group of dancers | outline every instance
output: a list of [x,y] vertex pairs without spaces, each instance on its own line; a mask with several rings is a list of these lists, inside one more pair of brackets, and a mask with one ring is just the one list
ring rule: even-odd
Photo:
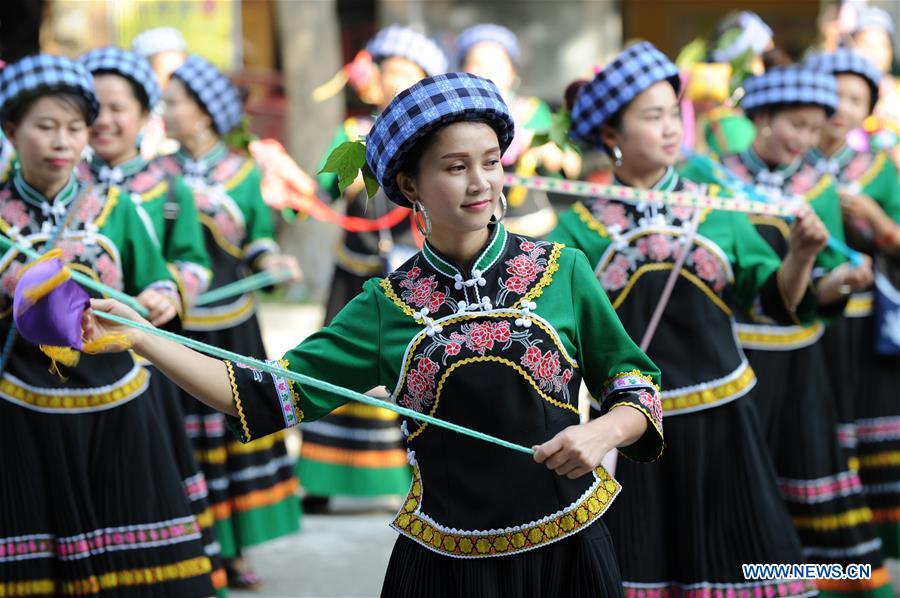
[[[175,31],[143,34],[132,51],[102,47],[77,59],[34,55],[0,69],[0,118],[8,145],[0,193],[0,228],[6,248],[0,263],[0,373],[0,595],[206,595],[260,583],[241,550],[299,529],[298,472],[309,509],[324,511],[331,495],[406,495],[390,525],[399,533],[383,583],[383,596],[549,596],[708,597],[893,596],[890,564],[900,558],[900,185],[890,138],[892,22],[885,12],[862,6],[835,47],[824,47],[789,65],[774,47],[772,29],[752,12],[730,14],[707,43],[701,60],[674,62],[647,41],[636,42],[564,92],[563,113],[514,92],[522,51],[510,29],[486,23],[460,33],[452,72],[442,49],[419,31],[395,25],[378,32],[366,49],[374,68],[354,85],[377,109],[371,118],[348,118],[328,151],[363,141],[366,172],[346,187],[329,171],[317,177],[322,194],[346,200],[348,214],[386,224],[346,233],[335,250],[335,273],[324,326],[262,370],[244,356],[265,358],[252,293],[206,302],[201,296],[259,270],[301,276],[296,259],[280,252],[254,160],[225,142],[243,125],[243,97],[223,73],[186,49]],[[635,195],[584,196],[558,214],[545,191],[506,184],[505,169],[524,177],[587,178],[597,155],[605,156],[613,188]],[[746,579],[742,564],[869,564],[869,577]],[[136,298],[131,306],[94,291],[89,308],[64,300],[69,271]],[[659,201],[670,192],[721,207],[736,197],[782,211],[705,208]],[[155,326],[233,352],[228,360],[206,356]],[[329,384],[392,402],[406,415],[352,400]],[[284,431],[298,425],[304,438],[298,464],[285,452]],[[59,338],[72,326],[79,333],[68,347],[34,339]],[[416,413],[470,429],[461,435]],[[60,265],[43,280],[35,272],[49,260]],[[579,406],[582,386],[591,395],[589,416]]]

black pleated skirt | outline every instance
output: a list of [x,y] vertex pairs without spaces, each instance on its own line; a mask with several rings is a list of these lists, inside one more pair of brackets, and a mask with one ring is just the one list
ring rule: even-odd
[[41,414],[0,399],[0,595],[62,595],[199,597],[212,595],[211,564],[204,552],[202,532],[182,486],[182,476],[163,431],[167,427],[152,400],[145,394],[115,408],[81,414]]
[[[215,532],[220,544],[222,558],[229,559],[238,555],[242,549],[299,531],[301,515],[298,494],[298,482],[294,472],[295,460],[287,453],[284,431],[244,444],[239,443],[227,428],[223,414],[182,393],[187,434],[192,443],[196,460],[205,475],[209,493],[209,500],[215,520]],[[199,332],[189,331],[190,336],[208,344],[264,360],[266,355],[257,318],[254,316],[239,325],[221,330]]]
[[615,545],[627,597],[678,596],[733,596],[747,590],[751,596],[805,596],[815,594],[813,583],[797,580],[745,581],[741,564],[803,563],[801,547],[776,482],[752,396],[746,396],[721,406],[665,419],[667,447],[660,460],[646,465],[619,458],[616,475],[624,490],[604,516]]

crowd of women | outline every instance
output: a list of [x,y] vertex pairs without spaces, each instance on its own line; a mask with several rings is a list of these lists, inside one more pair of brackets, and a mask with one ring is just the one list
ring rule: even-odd
[[[399,533],[384,580],[384,596],[548,596],[709,597],[890,596],[900,553],[900,187],[896,165],[899,91],[890,74],[895,29],[886,12],[856,5],[834,22],[838,33],[794,63],[774,45],[772,29],[753,12],[734,13],[674,62],[647,41],[636,42],[563,91],[558,116],[543,101],[515,93],[523,52],[509,28],[483,23],[460,33],[452,60],[430,38],[408,27],[388,26],[371,39],[351,81],[375,113],[347,119],[337,132],[317,180],[322,197],[345,200],[347,214],[374,224],[348,230],[335,249],[335,270],[323,328],[262,369],[241,356],[265,358],[253,292],[215,293],[258,271],[301,279],[297,259],[280,251],[257,165],[236,141],[246,127],[241,90],[171,29],[148,30],[131,49],[99,48],[73,59],[42,53],[1,68],[0,238],[0,596],[71,595],[204,596],[261,585],[243,549],[299,530],[301,483],[306,511],[327,512],[331,496],[405,495],[391,525]],[[870,576],[746,578],[742,564],[870,565]],[[532,181],[609,180],[608,194],[584,194],[562,208]],[[328,165],[343,147],[364,142],[365,171],[352,183]],[[404,415],[354,400],[323,383],[380,398],[406,410]],[[304,441],[296,464],[285,448],[285,429],[299,425]],[[233,353],[223,361],[186,348],[183,336]],[[76,275],[92,279],[90,304],[73,300]],[[476,431],[464,436],[416,416],[416,411]],[[530,456],[491,441],[491,436],[525,448]],[[509,186],[503,169],[520,177]]]

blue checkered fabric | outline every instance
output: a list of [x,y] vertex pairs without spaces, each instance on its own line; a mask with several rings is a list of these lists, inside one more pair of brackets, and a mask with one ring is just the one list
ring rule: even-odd
[[79,58],[80,62],[92,75],[100,71],[111,72],[134,81],[143,89],[149,100],[149,108],[154,107],[160,101],[161,91],[154,73],[148,61],[137,53],[110,46],[89,51]]
[[571,137],[588,146],[599,148],[603,146],[600,130],[601,126],[612,116],[631,102],[634,98],[657,82],[665,80],[670,82],[678,94],[681,85],[678,69],[665,55],[649,42],[641,42],[626,48],[608,65],[595,75],[594,79],[580,90],[573,106],[571,116],[572,120]]
[[427,76],[432,76],[445,73],[449,64],[445,54],[434,42],[421,33],[411,28],[397,25],[391,25],[379,31],[369,43],[366,48],[376,63],[391,57],[398,57],[407,59],[420,66]]
[[727,45],[714,49],[711,53],[711,58],[716,62],[728,63],[750,50],[754,55],[759,56],[767,49],[773,38],[772,30],[757,14],[750,11],[743,11],[740,13],[738,27],[741,33]]
[[874,106],[878,98],[881,74],[875,65],[859,53],[848,48],[839,48],[833,53],[821,53],[810,56],[805,63],[806,67],[835,75],[840,74],[854,74],[866,80],[872,91],[871,105]]
[[759,76],[748,78],[744,83],[745,94],[741,102],[742,107],[747,114],[759,108],[778,104],[793,104],[816,105],[823,107],[829,116],[837,109],[836,81],[832,74],[800,66],[793,65],[773,68]]
[[409,203],[398,189],[395,180],[407,154],[417,141],[441,126],[460,121],[482,119],[490,123],[496,132],[502,153],[509,147],[514,135],[514,124],[508,108],[496,86],[489,80],[466,73],[450,73],[424,79],[397,95],[375,122],[366,140],[366,161],[388,198],[402,206],[409,207]]
[[3,68],[0,72],[0,114],[8,107],[10,103],[24,93],[46,90],[48,92],[63,91],[75,93],[84,97],[89,107],[88,124],[93,123],[99,111],[99,102],[94,89],[91,75],[81,64],[66,57],[44,54],[39,54],[26,57]]
[[896,30],[892,19],[889,13],[878,7],[868,6],[864,6],[859,9],[856,25],[853,32],[854,34],[866,30],[880,30],[886,32],[892,40],[892,43],[896,43]]
[[148,59],[153,56],[164,51],[185,52],[187,47],[185,40],[180,31],[172,27],[159,27],[146,30],[137,35],[132,42],[132,50],[138,54]]
[[468,52],[476,45],[483,42],[492,42],[500,44],[506,51],[514,65],[518,66],[520,61],[520,48],[518,40],[515,34],[507,28],[496,24],[485,23],[473,26],[463,31],[457,39],[457,65],[462,65]]
[[192,55],[171,75],[183,81],[200,100],[204,109],[212,118],[216,131],[221,135],[227,133],[239,125],[243,115],[243,102],[236,86],[232,84],[228,77],[212,64],[200,56]]

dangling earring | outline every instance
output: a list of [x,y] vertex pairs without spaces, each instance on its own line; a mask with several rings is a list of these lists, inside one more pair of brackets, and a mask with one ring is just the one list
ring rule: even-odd
[[622,167],[622,152],[618,146],[613,146],[612,151],[615,167]]
[[430,237],[432,230],[432,223],[421,201],[415,201],[412,208],[415,225],[419,233],[426,238]]
[[501,213],[500,218],[496,221],[500,222],[504,219],[507,213],[508,207],[507,200],[502,190],[499,196],[499,200],[501,205]]

